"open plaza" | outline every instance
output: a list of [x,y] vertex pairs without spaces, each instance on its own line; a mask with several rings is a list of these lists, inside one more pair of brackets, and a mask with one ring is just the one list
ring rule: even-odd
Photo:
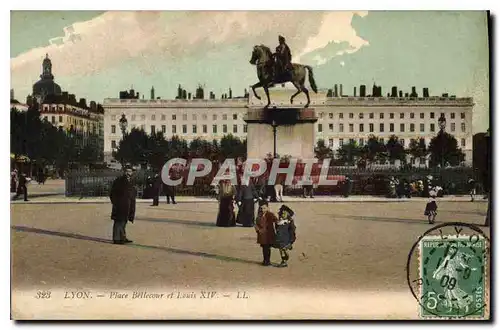
[[[162,198],[158,207],[150,207],[150,201],[138,202],[135,222],[127,226],[127,234],[134,242],[128,245],[111,245],[112,222],[110,218],[111,204],[104,199],[81,199],[61,196],[60,185],[48,181],[45,186],[33,185],[33,199],[29,202],[15,202],[11,203],[12,283],[13,315],[16,319],[33,318],[88,318],[92,319],[149,318],[171,319],[234,318],[244,319],[309,318],[381,318],[418,319],[418,304],[408,289],[405,268],[409,251],[419,236],[431,227],[423,214],[426,199],[418,198],[396,202],[390,199],[376,198],[362,200],[356,196],[343,201],[323,198],[304,200],[290,197],[284,202],[296,212],[297,240],[292,251],[288,268],[262,267],[260,250],[254,229],[239,227],[221,228],[215,226],[218,206],[215,200],[180,197],[176,205],[167,205]],[[471,202],[466,198],[448,196],[438,200],[439,211],[436,223],[460,222],[483,225],[488,204],[482,200]],[[46,304],[34,298],[38,292],[50,292],[51,296]],[[273,249],[271,260],[274,265],[279,262],[279,253]],[[270,210],[275,213],[282,203],[270,203]],[[217,292],[213,298],[205,299],[210,292]],[[488,237],[490,227],[482,227]]]

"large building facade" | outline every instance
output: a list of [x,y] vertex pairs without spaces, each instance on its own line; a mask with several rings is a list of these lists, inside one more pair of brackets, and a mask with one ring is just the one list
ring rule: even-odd
[[[427,146],[439,130],[438,120],[443,114],[446,121],[445,131],[455,136],[459,146],[466,155],[466,163],[472,163],[472,110],[474,105],[472,98],[460,98],[444,96],[430,97],[420,97],[413,95],[387,97],[357,96],[331,96],[331,91],[324,90],[315,94],[311,92],[311,103],[310,108],[314,110],[318,119],[315,125],[315,140],[323,139],[328,146],[335,150],[345,143],[355,141],[362,146],[372,134],[386,142],[391,135],[396,135],[407,149],[412,139],[424,139]],[[259,91],[260,100],[251,95],[247,98],[225,99],[178,99],[174,100],[152,99],[105,99],[103,104],[104,110],[104,155],[108,160],[122,137],[119,124],[120,117],[124,114],[128,122],[128,131],[133,128],[143,129],[148,133],[162,131],[167,138],[176,135],[189,141],[198,138],[210,140],[218,139],[229,133],[241,138],[247,138],[247,125],[244,120],[249,108],[257,108],[265,105],[265,96]],[[289,100],[294,90],[276,88],[271,91],[271,106],[282,107],[290,106]],[[295,99],[294,106],[300,106],[306,103],[304,95],[300,95]]]
[[32,86],[32,94],[27,97],[26,104],[22,104],[18,101],[14,99],[14,90],[11,90],[11,108],[15,108],[20,111],[27,111],[30,106],[37,104],[40,112],[41,119],[47,121],[53,125],[60,128],[69,133],[74,133],[82,137],[81,144],[95,143],[98,150],[104,150],[104,110],[101,104],[91,101],[88,106],[86,99],[82,98],[77,100],[75,95],[65,91],[61,91],[61,87],[54,81],[54,76],[52,73],[52,63],[47,53],[42,63],[42,73],[39,80]]

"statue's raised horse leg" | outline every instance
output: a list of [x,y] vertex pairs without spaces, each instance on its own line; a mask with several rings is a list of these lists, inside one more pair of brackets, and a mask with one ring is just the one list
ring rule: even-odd
[[252,90],[255,97],[259,100],[261,100],[261,97],[257,95],[255,89],[263,86],[262,82],[260,80],[259,82],[253,85],[252,86]]
[[259,100],[261,100],[261,97],[257,95],[255,89],[259,87],[263,87],[264,90],[267,98],[268,103],[267,104],[264,108],[268,108],[270,104],[270,102],[269,87],[270,83],[259,81],[259,82],[253,85],[252,86],[252,90],[253,92],[255,97]]

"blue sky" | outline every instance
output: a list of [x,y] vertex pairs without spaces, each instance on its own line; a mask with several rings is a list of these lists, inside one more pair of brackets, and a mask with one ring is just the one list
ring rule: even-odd
[[118,96],[119,91],[133,87],[148,98],[151,86],[155,86],[157,97],[174,98],[179,83],[192,92],[200,82],[218,96],[231,87],[235,96],[242,95],[245,88],[256,82],[255,68],[248,63],[253,45],[263,43],[275,48],[278,33],[286,37],[296,62],[313,65],[318,88],[332,88],[334,84],[343,84],[345,93],[352,94],[353,86],[380,84],[385,95],[394,84],[408,92],[414,85],[420,94],[423,87],[428,87],[432,95],[447,93],[459,96],[473,96],[476,103],[473,116],[474,132],[485,131],[489,126],[488,38],[486,12],[403,11],[341,12],[123,12],[58,11],[17,12],[11,13],[11,83],[18,99],[24,100],[41,71],[41,64],[46,52],[53,59],[53,74],[63,89],[82,97],[100,102],[105,98]]

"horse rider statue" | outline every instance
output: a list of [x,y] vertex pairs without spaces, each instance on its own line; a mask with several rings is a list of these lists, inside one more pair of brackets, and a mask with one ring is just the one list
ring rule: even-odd
[[293,69],[291,64],[292,58],[290,49],[286,43],[285,38],[280,35],[279,38],[279,44],[276,48],[276,52],[272,55],[275,59],[276,63],[276,70],[277,76],[283,75]]

